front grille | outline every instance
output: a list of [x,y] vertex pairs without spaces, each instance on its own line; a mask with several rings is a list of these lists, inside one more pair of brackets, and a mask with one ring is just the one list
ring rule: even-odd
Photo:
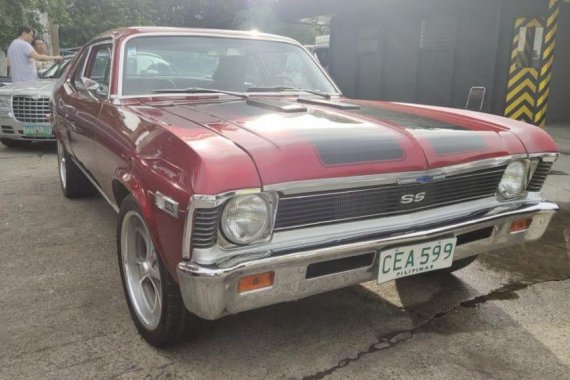
[[[442,180],[429,183],[420,183],[400,185],[393,184],[353,190],[346,190],[309,194],[298,196],[284,197],[280,199],[275,224],[275,230],[292,229],[307,225],[314,225],[408,213],[414,211],[448,205],[481,198],[493,196],[505,169],[507,165],[447,177]],[[405,204],[401,203],[402,195],[416,195],[420,193],[425,193],[422,200]]]
[[212,246],[216,241],[219,222],[221,214],[221,207],[215,207],[217,208],[201,209],[195,209],[192,228],[192,248],[203,248]]
[[527,191],[540,191],[553,164],[553,162],[546,162],[541,160],[538,165],[532,177],[532,178],[527,187]]
[[48,122],[46,117],[50,112],[50,100],[47,96],[36,99],[30,96],[14,96],[13,98],[12,105],[14,116],[18,121],[26,123],[44,123]]

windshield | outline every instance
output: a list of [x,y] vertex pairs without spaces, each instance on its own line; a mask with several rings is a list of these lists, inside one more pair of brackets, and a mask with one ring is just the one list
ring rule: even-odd
[[161,36],[159,37],[140,37],[132,39],[126,44],[122,83],[124,95],[148,95],[157,90],[196,88],[204,88],[243,92],[251,88],[272,88],[284,87],[317,91],[325,93],[336,93],[335,87],[307,53],[300,47],[289,43],[230,38],[183,36]]
[[70,61],[70,59],[65,59],[65,60],[57,62],[44,71],[40,76],[42,78],[57,78],[61,77],[61,76],[65,70],[65,69]]

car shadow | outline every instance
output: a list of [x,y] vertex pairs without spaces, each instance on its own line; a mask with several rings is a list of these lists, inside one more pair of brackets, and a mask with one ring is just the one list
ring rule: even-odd
[[57,143],[53,141],[40,141],[36,142],[29,144],[18,147],[11,147],[9,148],[0,143],[0,152],[8,154],[23,153],[35,153],[40,155],[49,154],[56,154],[57,150]]

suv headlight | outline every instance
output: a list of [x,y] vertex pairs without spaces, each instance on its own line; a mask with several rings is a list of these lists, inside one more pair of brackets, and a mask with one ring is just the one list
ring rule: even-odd
[[235,197],[228,201],[224,208],[221,219],[221,229],[224,236],[227,240],[235,244],[241,245],[248,244],[257,240],[267,237],[270,233],[273,215],[272,208],[272,200],[270,196],[266,194],[250,194]]
[[513,198],[519,196],[524,192],[528,176],[528,164],[524,161],[514,161],[508,165],[498,186],[498,195],[505,199]]
[[11,105],[11,96],[9,95],[0,95],[0,109],[10,109]]

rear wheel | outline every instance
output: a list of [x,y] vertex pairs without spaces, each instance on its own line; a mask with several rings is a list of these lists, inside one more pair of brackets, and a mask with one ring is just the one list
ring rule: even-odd
[[25,140],[18,140],[8,139],[2,138],[4,139],[0,139],[0,142],[4,145],[11,148],[16,148],[20,147],[29,146],[31,143],[31,141]]
[[150,344],[157,347],[171,345],[188,337],[193,331],[197,331],[202,322],[199,318],[188,312],[183,303],[179,288],[166,268],[157,251],[141,212],[133,197],[129,194],[121,204],[117,234],[118,256],[122,282],[130,313],[139,332]]
[[78,168],[74,161],[72,160],[59,140],[58,140],[57,145],[58,167],[58,171],[62,190],[65,196],[69,198],[75,198],[92,195],[97,191],[95,189],[82,171]]

